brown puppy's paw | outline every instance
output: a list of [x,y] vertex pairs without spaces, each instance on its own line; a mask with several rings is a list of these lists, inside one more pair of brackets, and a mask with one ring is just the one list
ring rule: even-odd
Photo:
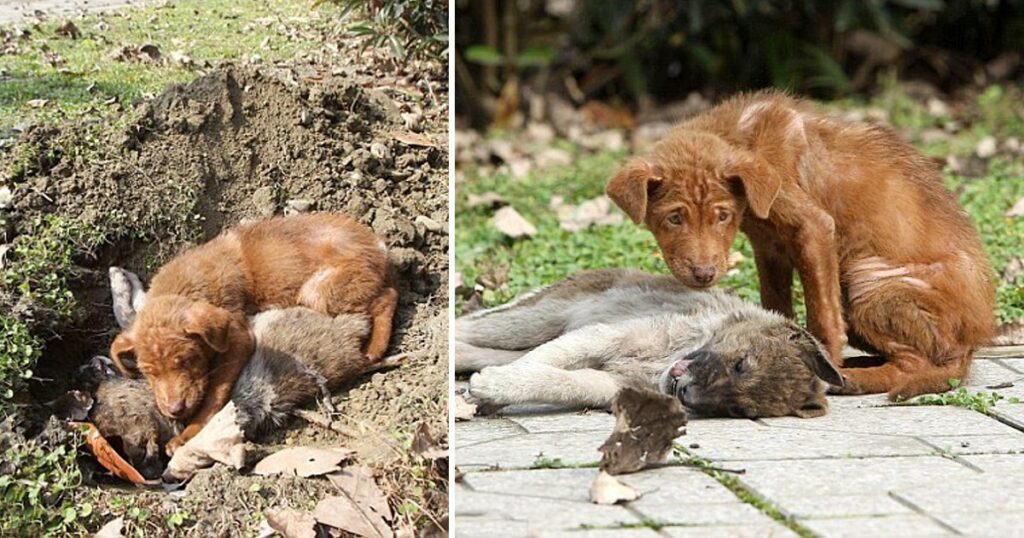
[[165,451],[168,456],[173,456],[174,452],[188,441],[188,439],[184,439],[183,435],[178,435],[167,442],[165,447]]
[[843,386],[838,386],[830,384],[826,392],[831,395],[861,395],[865,392],[860,388],[859,384],[852,380],[852,376],[848,374],[848,369],[840,368],[839,370],[842,375],[844,383]]

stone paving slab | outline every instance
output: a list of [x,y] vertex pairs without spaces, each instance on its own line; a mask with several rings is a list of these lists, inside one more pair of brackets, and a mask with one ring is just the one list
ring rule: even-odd
[[913,514],[911,515],[901,515],[810,520],[804,524],[809,530],[820,536],[828,538],[862,538],[872,536],[894,538],[956,536],[957,534],[925,516]]
[[[1000,349],[984,350],[965,386],[969,392],[998,392],[1005,397],[986,414],[954,406],[895,406],[882,395],[830,398],[830,414],[816,419],[785,417],[759,420],[692,418],[678,443],[691,453],[724,468],[745,470],[742,474],[730,474],[748,491],[776,508],[798,527],[815,536],[1024,536],[1024,404],[1009,403],[1010,396],[1024,397],[1024,347],[1007,354]],[[523,408],[494,418],[455,424],[452,458],[464,478],[453,499],[455,536],[627,536],[796,536],[792,531],[700,470],[686,466],[661,467],[619,478],[644,493],[637,501],[610,507],[591,505],[587,498],[595,468],[531,469],[539,454],[567,465],[593,464],[601,458],[597,449],[611,431],[615,418],[602,411],[581,412]],[[999,390],[987,387],[1010,382],[1013,386]]]

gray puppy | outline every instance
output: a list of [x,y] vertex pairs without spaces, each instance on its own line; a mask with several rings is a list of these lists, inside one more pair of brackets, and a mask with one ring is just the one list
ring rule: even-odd
[[469,397],[489,411],[511,404],[538,403],[601,408],[609,407],[618,390],[627,386],[652,389],[677,396],[687,408],[700,414],[745,417],[795,416],[814,417],[826,414],[828,405],[824,393],[829,383],[842,386],[842,379],[820,342],[792,321],[719,290],[696,291],[685,287],[670,276],[657,276],[636,271],[615,269],[583,272],[507,304],[458,318],[454,327],[456,372],[477,372],[470,378]]

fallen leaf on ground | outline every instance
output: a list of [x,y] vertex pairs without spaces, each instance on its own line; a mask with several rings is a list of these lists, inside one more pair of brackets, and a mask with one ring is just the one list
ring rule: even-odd
[[34,108],[41,108],[45,106],[49,103],[48,99],[39,98],[33,99],[27,101],[26,103],[29,107]]
[[1014,283],[1020,274],[1024,274],[1024,258],[1017,256],[1012,258],[1002,272],[1002,279],[1008,283]]
[[559,197],[552,198],[552,202],[560,223],[560,227],[565,230],[574,233],[588,228],[592,226],[604,226],[621,224],[623,220],[622,214],[618,212],[612,212],[613,204],[608,197],[604,195],[585,201],[576,206],[562,203]]
[[976,148],[976,153],[979,158],[988,159],[996,154],[998,146],[996,139],[990,135],[980,140]]
[[345,496],[333,496],[323,499],[318,503],[314,512],[314,516],[319,523],[361,536],[391,538],[393,534],[383,517],[364,506],[360,506]]
[[311,513],[290,508],[268,508],[263,512],[270,527],[281,534],[285,538],[316,538],[316,533],[315,527],[316,521]]
[[110,521],[97,531],[93,538],[121,538],[124,526],[124,517],[119,517]]
[[390,134],[396,140],[410,146],[432,147],[435,145],[430,138],[423,134],[408,132],[395,131]]
[[1021,198],[1016,202],[1012,208],[1008,210],[1005,214],[1006,217],[1018,217],[1024,215],[1024,198]]
[[740,264],[746,260],[745,256],[739,251],[731,252],[727,261],[727,267],[731,269],[732,268]]
[[184,481],[201,469],[211,466],[217,461],[235,469],[240,469],[245,463],[244,433],[238,423],[238,412],[234,402],[229,402],[191,439],[175,451],[164,473],[164,477],[176,481]]
[[461,394],[455,395],[454,409],[455,421],[465,421],[470,420],[476,415],[477,406],[466,401]]
[[156,61],[161,59],[162,55],[160,49],[156,45],[152,44],[144,44],[138,48],[139,55],[151,61]]
[[328,480],[336,487],[358,504],[371,510],[385,519],[390,521],[392,514],[386,496],[378,486],[372,470],[364,465],[350,465],[338,472],[327,475]]
[[57,34],[65,37],[69,37],[73,39],[77,39],[81,36],[81,32],[78,28],[71,20],[66,21],[57,28],[55,32]]
[[604,470],[600,470],[590,489],[590,498],[593,503],[604,505],[612,505],[621,502],[626,502],[634,500],[640,497],[640,493],[630,486],[621,482]]
[[639,471],[649,463],[663,462],[671,451],[675,439],[686,432],[682,428],[687,424],[687,416],[679,400],[674,397],[649,390],[626,388],[619,392],[612,404],[612,410],[616,417],[616,425],[612,434],[599,449],[603,454],[600,468],[614,475]]
[[438,446],[437,441],[431,433],[426,423],[424,421],[418,425],[413,437],[412,446],[412,451],[428,460],[432,460],[447,456],[447,451]]
[[470,208],[474,208],[484,206],[492,208],[495,208],[507,205],[507,201],[502,196],[495,192],[491,191],[480,195],[472,194],[468,194],[467,205]]
[[1020,345],[1024,345],[1024,319],[1020,319],[1000,325],[996,330],[996,334],[991,343],[993,345],[1001,346]]
[[494,226],[500,231],[511,238],[528,237],[535,235],[537,231],[535,227],[523,217],[511,206],[506,206],[498,210],[495,214],[493,220]]
[[308,477],[326,474],[340,470],[340,463],[352,457],[355,452],[345,449],[328,449],[308,447],[295,447],[281,450],[265,458],[255,465],[254,474],[265,476],[269,475],[282,474],[293,476]]

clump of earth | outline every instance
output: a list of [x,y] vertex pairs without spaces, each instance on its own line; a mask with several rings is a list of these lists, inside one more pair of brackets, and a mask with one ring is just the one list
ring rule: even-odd
[[[368,77],[327,73],[315,68],[258,69],[226,66],[183,86],[175,86],[124,116],[98,126],[81,124],[36,128],[26,133],[15,152],[33,156],[17,172],[14,202],[6,217],[8,238],[33,231],[38,218],[57,215],[80,229],[100,231],[104,241],[96,248],[74,253],[69,284],[78,305],[70,320],[48,317],[45,311],[0,293],[0,305],[52,335],[37,368],[30,401],[40,404],[68,390],[74,370],[95,355],[105,355],[117,328],[111,310],[106,268],[117,265],[138,273],[145,281],[173,255],[243,220],[310,211],[343,211],[371,227],[388,245],[399,283],[400,299],[390,353],[414,353],[408,366],[364,377],[335,392],[330,429],[295,419],[291,427],[261,440],[252,453],[266,455],[282,445],[343,446],[357,451],[359,460],[375,467],[395,507],[414,489],[433,514],[447,514],[446,487],[440,470],[427,465],[433,485],[411,475],[420,462],[409,453],[415,430],[422,422],[436,439],[447,436],[447,352],[448,226],[447,87],[440,80],[425,92],[423,84],[382,83]],[[308,507],[332,488],[322,479],[252,477],[217,466],[198,475],[177,498],[163,492],[115,488],[98,473],[89,480],[101,484],[101,498],[126,497],[153,513],[154,520],[178,510],[187,510],[202,536],[254,528],[254,513],[268,506]]]

